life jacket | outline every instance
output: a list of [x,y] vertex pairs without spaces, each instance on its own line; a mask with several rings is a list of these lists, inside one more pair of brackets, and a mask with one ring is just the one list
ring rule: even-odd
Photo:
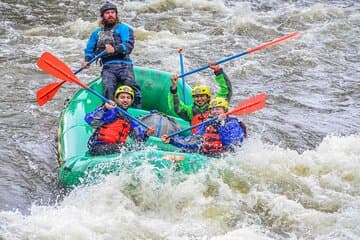
[[106,143],[117,144],[121,144],[125,143],[126,139],[129,134],[131,129],[129,121],[124,119],[125,118],[117,118],[116,120],[110,123],[107,123],[99,127],[97,135],[98,136],[98,140],[102,141]]
[[114,34],[115,29],[116,29],[119,24],[118,23],[113,26],[113,27],[106,30],[103,28],[100,29],[102,30],[98,32],[98,39],[96,47],[95,53],[98,54],[104,50],[105,50],[105,45],[108,44],[112,45],[114,48],[121,43],[121,40],[118,35]]
[[[201,114],[201,112],[193,116],[192,121],[191,119],[191,124],[192,126],[203,122],[207,120],[209,116],[209,112],[207,110],[206,112],[202,112]],[[192,133],[196,133],[196,132],[198,129],[198,127],[192,129]]]
[[221,153],[225,151],[225,149],[220,139],[220,136],[217,129],[214,125],[215,124],[212,124],[207,127],[206,127],[205,131],[203,135],[202,149],[201,149],[203,153]]

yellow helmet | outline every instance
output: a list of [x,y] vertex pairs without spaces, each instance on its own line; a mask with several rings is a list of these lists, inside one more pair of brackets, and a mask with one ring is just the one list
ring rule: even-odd
[[228,101],[224,98],[217,97],[217,98],[212,99],[209,104],[209,109],[216,107],[224,107],[225,110],[227,110],[229,106],[229,105]]
[[204,85],[199,85],[195,86],[192,90],[192,96],[203,94],[207,95],[210,99],[211,95],[211,92],[209,87]]
[[114,95],[115,99],[120,93],[127,93],[131,95],[132,99],[134,99],[134,90],[130,87],[126,85],[125,85],[118,87],[118,88],[115,93]]

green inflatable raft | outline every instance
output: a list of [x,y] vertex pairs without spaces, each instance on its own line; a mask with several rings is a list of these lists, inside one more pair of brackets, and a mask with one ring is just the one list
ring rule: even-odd
[[[101,175],[121,172],[125,167],[128,171],[146,162],[151,164],[155,170],[171,168],[183,172],[187,174],[196,172],[200,169],[205,166],[209,158],[200,154],[179,152],[179,149],[171,145],[162,143],[159,137],[151,136],[144,144],[144,146],[135,146],[134,142],[129,137],[126,144],[130,148],[122,153],[118,153],[109,155],[95,156],[90,155],[87,148],[87,141],[93,132],[93,128],[84,121],[84,117],[87,113],[92,111],[102,103],[98,97],[85,89],[81,89],[75,94],[62,111],[59,124],[58,139],[59,181],[66,187],[72,187],[76,185],[91,183],[97,180]],[[155,119],[155,128],[161,130],[161,122],[162,116],[167,119],[169,115],[176,122],[178,127],[185,128],[189,126],[188,122],[181,119],[177,116],[168,100],[168,95],[171,82],[170,80],[171,74],[167,72],[139,67],[134,67],[135,76],[142,89],[142,109],[136,109],[130,108],[128,111],[131,115],[145,120],[152,110],[160,112]],[[103,89],[100,76],[88,85],[97,92],[102,93]],[[192,102],[191,93],[191,88],[187,85],[185,85],[187,102]],[[178,89],[182,89],[182,83],[178,80]],[[160,136],[163,132],[158,131],[156,135]],[[182,91],[179,91],[180,97],[183,98]]]

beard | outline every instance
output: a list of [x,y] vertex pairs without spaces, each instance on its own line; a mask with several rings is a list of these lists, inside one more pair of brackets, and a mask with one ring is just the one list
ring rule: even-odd
[[109,18],[105,20],[106,25],[107,24],[111,24],[109,25],[114,24],[117,22],[117,18],[109,17]]

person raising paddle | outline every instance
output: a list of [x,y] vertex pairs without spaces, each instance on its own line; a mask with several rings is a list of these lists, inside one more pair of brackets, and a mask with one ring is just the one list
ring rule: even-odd
[[[174,106],[174,110],[180,117],[189,122],[193,125],[200,123],[208,119],[209,113],[208,108],[211,97],[211,91],[209,87],[204,85],[196,85],[192,90],[192,96],[195,102],[191,105],[187,105],[182,102],[179,97],[177,93],[177,80],[179,79],[179,75],[173,75],[171,78],[172,84],[170,88],[169,101],[170,106]],[[215,80],[220,88],[215,97],[220,97],[224,98],[229,102],[232,96],[232,86],[227,75],[223,72],[225,71],[213,62],[208,65],[214,72],[215,76]],[[196,132],[197,128],[195,128],[191,131],[194,133]]]
[[96,129],[88,141],[88,146],[89,150],[92,155],[102,155],[120,152],[126,140],[129,135],[137,142],[147,141],[148,136],[154,135],[154,127],[148,127],[146,130],[135,121],[129,119],[118,111],[117,106],[126,111],[134,100],[134,90],[130,87],[125,85],[120,87],[115,91],[114,100],[99,107],[85,116],[85,121]]
[[164,143],[169,143],[177,147],[193,152],[199,152],[206,155],[216,157],[227,151],[233,151],[235,146],[240,146],[246,136],[244,125],[234,117],[229,117],[225,114],[228,110],[229,105],[226,99],[222,98],[215,98],[209,102],[210,117],[218,117],[217,120],[207,123],[201,125],[195,134],[186,137],[182,136],[175,136],[171,138],[164,134],[161,138]]
[[127,85],[133,88],[135,92],[135,98],[132,107],[141,108],[141,90],[139,85],[135,80],[132,61],[130,55],[134,47],[134,33],[132,28],[119,20],[117,6],[110,2],[105,2],[100,9],[101,22],[100,27],[95,29],[91,34],[84,51],[85,53],[85,62],[81,63],[83,68],[89,68],[88,62],[97,54],[105,50],[107,54],[101,57],[102,70],[101,74],[104,87],[104,94],[107,99],[112,99],[118,86],[123,85]]

